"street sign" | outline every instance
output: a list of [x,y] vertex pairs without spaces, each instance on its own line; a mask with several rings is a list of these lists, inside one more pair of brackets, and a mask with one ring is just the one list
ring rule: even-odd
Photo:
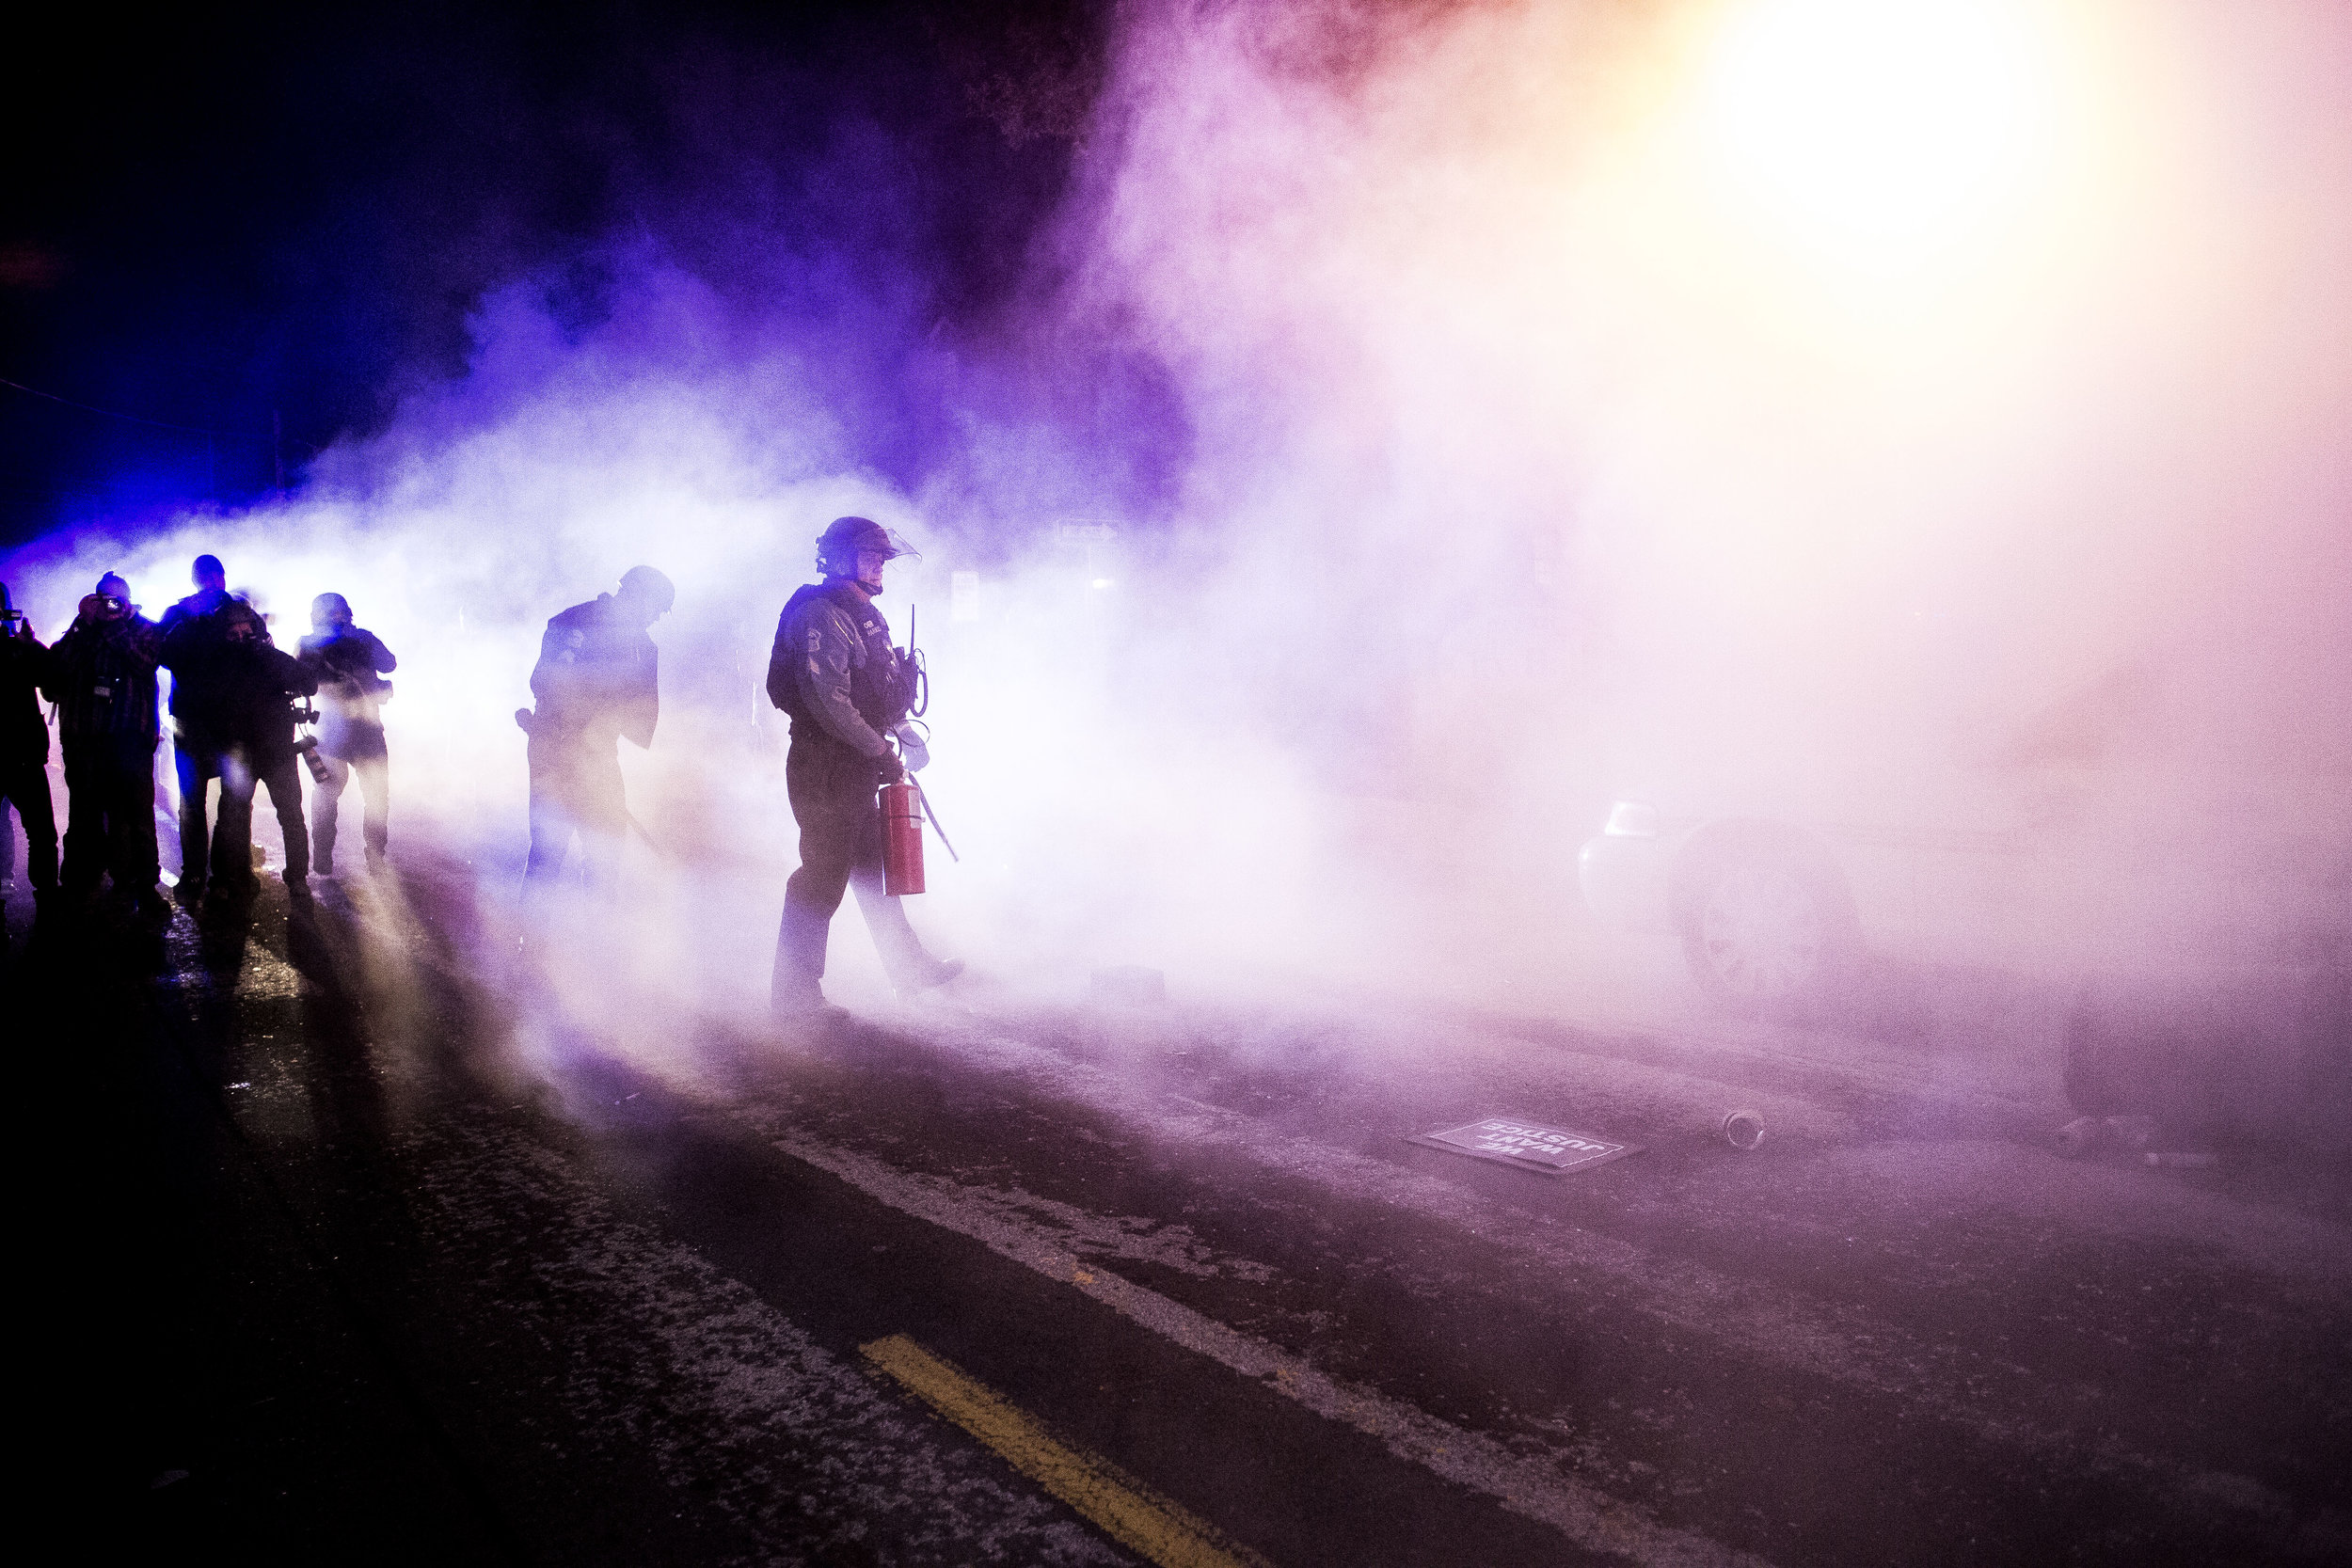
[[1510,1117],[1491,1117],[1460,1126],[1415,1136],[1407,1141],[1445,1150],[1492,1160],[1540,1174],[1556,1176],[1603,1164],[1641,1150],[1642,1146],[1613,1141],[1588,1134]]

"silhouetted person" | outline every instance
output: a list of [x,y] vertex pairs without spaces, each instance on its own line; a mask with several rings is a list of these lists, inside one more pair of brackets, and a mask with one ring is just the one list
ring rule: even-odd
[[898,899],[885,894],[878,789],[906,774],[885,735],[904,721],[914,691],[913,670],[891,644],[888,626],[874,606],[888,561],[908,551],[879,525],[862,517],[837,518],[817,541],[823,581],[796,589],[781,616],[766,683],[771,701],[791,718],[787,792],[800,831],[801,865],[788,879],[771,983],[771,1006],[780,1018],[804,1017],[836,1011],[821,995],[830,924],[847,887],[852,886],[891,980],[903,994],[938,985],[961,972],[961,962],[937,960],[925,950]]
[[356,626],[348,604],[341,594],[319,594],[310,608],[314,633],[300,640],[300,660],[318,676],[321,717],[320,757],[328,776],[313,789],[313,867],[319,876],[333,876],[340,797],[356,776],[364,800],[363,832],[367,865],[371,873],[381,871],[389,839],[389,753],[380,717],[381,704],[390,696],[390,685],[380,677],[396,670],[395,656],[372,633]]
[[215,611],[188,618],[166,639],[165,658],[175,673],[175,703],[185,753],[197,757],[199,790],[215,775],[221,782],[221,799],[209,847],[188,842],[186,803],[183,797],[183,883],[191,881],[209,858],[210,891],[232,898],[253,892],[251,817],[255,789],[266,785],[285,843],[284,882],[296,899],[307,897],[310,854],[294,742],[294,698],[316,692],[319,678],[297,659],[272,645],[260,613],[242,600],[229,597]]
[[51,650],[44,689],[56,705],[70,803],[60,879],[66,896],[81,903],[95,894],[102,878],[111,875],[116,894],[130,900],[141,916],[167,920],[169,910],[155,889],[160,873],[154,817],[154,755],[159,740],[157,671],[163,641],[159,627],[142,617],[122,578],[108,572],[80,603],[76,619]]
[[205,668],[226,639],[225,608],[241,603],[227,590],[225,568],[217,557],[206,553],[194,560],[191,575],[197,590],[166,610],[160,625],[166,641],[164,662],[174,673],[168,706],[174,732],[173,760],[179,807],[182,866],[176,894],[183,904],[193,906],[207,891],[207,870],[224,879],[224,892],[251,886],[250,860],[237,867],[213,863],[208,850],[214,832],[207,816],[211,781],[224,777],[223,745],[216,723],[202,722],[202,710],[216,705],[207,691]]
[[38,706],[38,691],[50,667],[50,651],[40,644],[28,619],[16,610],[5,583],[0,583],[0,893],[12,882],[14,846],[7,823],[10,805],[24,827],[28,876],[37,902],[46,908],[57,889],[58,844],[47,769],[50,733]]
[[529,735],[531,842],[525,883],[547,884],[560,875],[575,832],[592,880],[605,881],[617,860],[628,817],[616,748],[619,736],[647,749],[658,722],[658,650],[647,630],[675,603],[675,589],[663,573],[641,564],[624,575],[618,592],[566,610],[549,620],[530,682],[538,706],[516,711],[516,720]]
[[168,635],[188,619],[215,614],[234,597],[227,589],[225,567],[217,557],[205,553],[196,558],[192,564],[191,578],[197,592],[178,601],[166,611],[160,622],[160,630]]

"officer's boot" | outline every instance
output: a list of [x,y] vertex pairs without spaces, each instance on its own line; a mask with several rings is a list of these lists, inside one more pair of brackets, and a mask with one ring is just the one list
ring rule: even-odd
[[781,920],[771,982],[771,1013],[780,1020],[798,1021],[843,1015],[842,1010],[826,1000],[821,990],[831,917],[799,904],[787,894]]
[[887,895],[882,876],[868,869],[853,873],[850,881],[884,966],[899,997],[906,999],[947,982],[964,972],[962,960],[936,958],[926,949],[904,911],[904,899]]

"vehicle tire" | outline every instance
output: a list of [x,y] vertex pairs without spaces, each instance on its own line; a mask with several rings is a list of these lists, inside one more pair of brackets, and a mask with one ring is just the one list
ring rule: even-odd
[[1853,969],[1859,943],[1850,898],[1836,872],[1791,848],[1743,846],[1704,861],[1681,902],[1680,922],[1687,960],[1700,985],[1720,1002],[1742,1013],[1775,1017],[1808,1012],[1823,1002]]

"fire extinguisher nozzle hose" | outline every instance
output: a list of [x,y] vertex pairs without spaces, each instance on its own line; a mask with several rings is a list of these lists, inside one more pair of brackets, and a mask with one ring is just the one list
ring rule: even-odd
[[960,858],[931,808],[926,792],[916,783],[915,787],[916,800],[932,829],[938,835],[950,856],[952,863],[960,864]]

